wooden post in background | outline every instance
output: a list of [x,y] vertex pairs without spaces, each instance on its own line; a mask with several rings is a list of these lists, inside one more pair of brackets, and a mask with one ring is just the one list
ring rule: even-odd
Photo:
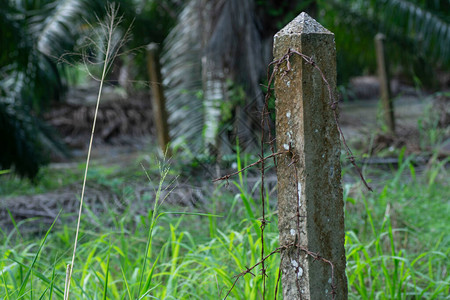
[[379,32],[375,37],[375,41],[376,53],[378,69],[378,75],[380,87],[380,94],[382,103],[383,115],[385,123],[387,126],[390,133],[395,134],[395,120],[393,104],[391,97],[390,82],[390,78],[389,73],[388,64],[385,53],[384,44],[385,36]]
[[[276,139],[278,150],[290,149],[294,156],[284,155],[279,157],[277,169],[278,185],[278,203],[280,246],[295,244],[304,248],[293,246],[281,252],[282,285],[284,299],[347,299],[347,281],[345,273],[346,260],[344,245],[344,212],[341,182],[340,152],[340,137],[330,104],[328,89],[319,72],[310,64],[305,63],[299,55],[291,55],[289,67],[286,62],[280,65],[275,76],[276,114]],[[274,58],[279,59],[292,49],[311,57],[322,70],[334,93],[336,89],[336,55],[334,35],[305,13],[302,13],[274,36]],[[333,263],[334,278],[330,264],[320,260],[316,260],[304,250],[314,252]]]
[[168,145],[170,141],[168,122],[168,115],[165,106],[165,98],[162,83],[162,79],[159,61],[159,47],[156,43],[152,43],[147,46],[147,67],[152,95],[152,103],[154,123],[156,128],[158,143],[163,154],[168,153]]

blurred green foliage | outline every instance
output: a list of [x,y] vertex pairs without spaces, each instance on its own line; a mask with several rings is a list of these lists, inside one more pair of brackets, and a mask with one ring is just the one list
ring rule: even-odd
[[[74,62],[67,53],[72,52],[82,43],[90,24],[94,24],[105,15],[105,2],[98,0],[39,1],[35,0],[2,0],[0,10],[0,122],[0,138],[6,146],[0,148],[0,168],[10,168],[22,176],[35,177],[39,167],[47,161],[47,154],[61,148],[55,137],[39,118],[51,102],[63,99],[67,80],[66,65],[58,64],[58,59],[63,55],[70,63]],[[448,71],[450,64],[450,3],[446,0],[316,0],[300,1],[254,0],[258,24],[263,32],[261,38],[272,35],[302,11],[306,11],[335,34],[338,65],[338,82],[343,85],[354,75],[375,73],[375,59],[373,38],[377,32],[385,33],[388,57],[393,71],[407,81],[429,88],[438,88],[440,84],[437,79],[442,72]],[[135,49],[130,57],[124,57],[122,63],[133,65],[135,80],[146,80],[145,51],[138,48],[151,42],[162,43],[176,23],[180,10],[189,0],[119,0],[120,12],[123,16],[122,26],[124,31],[131,26],[132,37],[127,49]]]
[[[0,149],[0,168],[11,168],[19,175],[34,178],[37,174],[40,167],[48,162],[49,153],[63,150],[57,138],[41,119],[42,112],[53,102],[63,98],[70,72],[65,71],[72,66],[60,62],[72,64],[80,61],[80,54],[73,52],[85,43],[85,38],[92,26],[99,26],[95,23],[105,16],[105,2],[98,0],[39,1],[35,0],[20,0],[16,1],[3,1],[0,10],[0,47],[0,139],[3,145]],[[176,6],[180,1],[164,1],[160,0],[146,1],[120,0],[119,4],[123,15],[122,27],[125,32],[131,25],[133,37],[129,47],[136,47],[152,41],[162,42],[176,18]],[[140,55],[137,59],[140,66],[144,65]]]
[[338,71],[338,80],[344,84],[350,77],[363,74],[374,74],[376,70],[376,63],[373,38],[378,33],[383,33],[386,37],[385,45],[392,71],[400,75],[410,83],[414,82],[414,77],[419,78],[426,87],[438,88],[436,70],[447,70],[450,65],[450,2],[445,0],[426,1],[422,0],[372,0],[368,1],[358,0],[345,1],[341,0],[324,1],[318,0],[319,10],[318,20],[328,29],[335,34],[337,51]]

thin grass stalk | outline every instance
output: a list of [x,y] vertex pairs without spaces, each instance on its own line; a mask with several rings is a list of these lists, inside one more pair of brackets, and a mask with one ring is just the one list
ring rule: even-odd
[[[157,214],[158,206],[160,198],[163,183],[168,173],[169,169],[160,163],[159,167],[161,174],[161,178],[156,192],[154,205],[153,210],[152,217],[148,234],[145,253],[144,259],[142,267],[142,271],[139,282],[138,295],[139,296],[141,292],[142,285],[146,264],[149,257],[151,257],[153,233],[154,226],[156,221],[159,216]],[[150,177],[148,173],[142,164],[141,165],[149,181],[151,181]],[[150,255],[149,253],[150,250]]]
[[84,175],[78,215],[76,232],[74,242],[74,246],[72,258],[71,263],[67,268],[67,275],[66,279],[64,300],[68,300],[70,293],[70,283],[72,275],[73,268],[76,255],[77,245],[82,212],[85,190],[90,159],[94,135],[100,101],[104,82],[108,68],[108,65],[110,61],[110,53],[112,40],[112,36],[114,27],[114,23],[117,11],[114,6],[111,6],[110,18],[108,26],[108,33],[107,46],[103,68],[96,104],[92,128],[88,150]]
[[50,287],[49,290],[49,297],[48,299],[50,300],[54,298],[52,298],[53,292],[54,284],[56,269],[56,260],[53,266],[51,281]]

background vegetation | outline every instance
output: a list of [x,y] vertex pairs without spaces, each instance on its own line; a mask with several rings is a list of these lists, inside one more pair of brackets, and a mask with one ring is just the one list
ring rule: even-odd
[[[231,124],[217,116],[216,111],[225,116],[233,112],[242,120],[241,108],[256,110],[262,105],[260,85],[265,75],[265,67],[270,59],[271,40],[274,33],[304,9],[335,34],[338,52],[338,73],[340,83],[345,84],[350,76],[375,73],[375,58],[373,50],[373,37],[378,31],[386,35],[389,56],[394,72],[408,82],[431,88],[447,85],[444,75],[449,66],[450,30],[448,1],[397,0],[303,1],[297,3],[274,0],[268,1],[230,1],[215,5],[209,16],[212,27],[209,36],[214,37],[209,45],[201,42],[203,27],[194,22],[200,18],[189,18],[199,12],[197,1],[167,0],[140,1],[132,0],[120,0],[120,9],[124,17],[122,27],[125,31],[132,24],[132,37],[128,47],[133,50],[150,42],[164,43],[168,52],[163,60],[166,71],[168,106],[171,117],[172,137],[194,145],[201,145],[211,129],[216,136],[220,130],[205,121],[212,116],[223,128],[237,126],[236,130],[249,138],[256,127],[253,121],[242,125]],[[68,64],[57,64],[62,54],[69,63],[77,63],[77,56],[66,56],[86,43],[83,38],[88,34],[89,24],[95,25],[97,17],[101,19],[105,12],[103,1],[68,0],[64,1],[5,1],[0,11],[1,18],[0,89],[1,139],[10,141],[7,146],[1,148],[0,164],[3,169],[11,169],[22,176],[35,177],[40,166],[48,162],[48,153],[62,150],[55,135],[43,124],[41,116],[50,103],[64,99],[64,92],[67,86]],[[228,68],[225,78],[227,92],[223,96],[226,103],[219,108],[205,93],[201,78],[200,56],[206,53],[216,53],[218,49],[252,59],[228,66],[219,64],[219,68]],[[132,71],[128,80],[138,82],[146,77],[143,49],[120,59],[117,64],[128,66]],[[233,94],[241,89],[246,95],[243,102],[233,101]],[[243,43],[237,32],[245,32],[252,37],[250,44]],[[185,124],[184,118],[175,117],[187,113],[191,115],[190,124]],[[229,9],[248,12],[247,14],[226,14]],[[253,24],[249,32],[244,30],[245,24]],[[118,72],[112,72],[111,79],[117,80]],[[221,130],[225,135],[226,140],[227,130]],[[179,10],[186,5],[183,13]],[[226,25],[235,24],[236,28]]]
[[[126,50],[135,50],[119,59],[118,66],[137,66],[131,82],[145,80],[144,52],[136,48],[153,41],[165,46],[162,60],[172,83],[188,77],[182,86],[168,85],[169,110],[172,115],[185,116],[187,110],[193,113],[188,121],[172,120],[185,150],[172,162],[149,158],[150,149],[125,165],[115,161],[110,166],[94,163],[87,180],[101,187],[111,200],[85,205],[73,278],[72,297],[101,299],[215,299],[225,296],[238,274],[258,261],[261,250],[260,221],[260,200],[267,202],[269,221],[265,231],[265,254],[278,247],[276,200],[271,189],[258,197],[259,181],[249,180],[255,175],[248,171],[230,181],[228,186],[210,184],[204,169],[213,159],[195,154],[194,148],[205,149],[206,117],[220,111],[219,126],[226,126],[231,115],[244,108],[261,95],[260,83],[270,58],[264,56],[273,34],[302,10],[306,10],[336,35],[340,80],[344,84],[352,75],[374,73],[373,36],[380,31],[387,36],[392,65],[397,75],[431,89],[439,86],[439,80],[433,76],[449,67],[449,5],[447,1],[392,0],[386,1],[302,1],[297,4],[284,1],[217,1],[205,19],[213,25],[206,41],[194,40],[205,36],[205,28],[199,25],[197,1],[119,1],[124,20],[119,31],[125,32],[132,25],[132,38]],[[426,165],[421,166],[419,156],[405,156],[405,149],[396,149],[397,160],[384,169],[364,165],[364,172],[375,188],[375,193],[367,194],[349,165],[344,169],[347,275],[351,299],[449,299],[450,240],[448,233],[450,208],[448,157],[442,157],[438,148],[442,135],[436,128],[433,115],[429,120],[421,120],[420,143],[429,155]],[[101,29],[96,22],[105,16],[104,1],[34,1],[19,0],[2,2],[0,13],[0,139],[6,143],[0,149],[0,167],[7,170],[0,171],[0,196],[2,200],[12,196],[40,193],[71,185],[79,186],[85,163],[71,164],[62,169],[39,168],[46,163],[50,152],[65,150],[54,133],[42,120],[41,115],[53,102],[63,100],[73,66],[79,66],[79,57],[67,53],[80,53],[81,48],[93,62],[103,60],[102,52],[86,42],[87,32]],[[16,219],[6,206],[10,225],[0,228],[0,299],[50,299],[63,297],[65,272],[75,236],[74,215],[62,211],[50,226],[38,218]],[[228,65],[224,105],[219,108],[207,97],[201,79],[201,55],[216,55],[218,50],[233,53],[244,53],[250,57]],[[177,182],[204,182],[206,198],[196,207],[175,206],[167,201]],[[228,297],[234,299],[261,299],[263,277],[255,271],[254,276],[247,275],[239,280]],[[274,255],[266,264],[268,275],[266,290],[268,297],[281,296],[276,282],[280,256]],[[239,144],[222,161],[239,169],[257,159],[250,151],[240,155]],[[239,46],[240,42],[222,38],[242,29],[243,24],[252,24],[245,32],[252,34],[252,43]],[[149,185],[154,191],[138,198],[136,182]],[[14,175],[10,172],[36,179],[32,183]],[[249,8],[244,14],[232,14],[244,7]],[[119,81],[114,71],[110,76],[111,81]],[[143,86],[134,82],[134,90]],[[66,64],[58,63],[62,56]],[[227,24],[235,24],[231,31]],[[258,64],[258,68],[246,68]],[[246,128],[253,129],[251,122]]]

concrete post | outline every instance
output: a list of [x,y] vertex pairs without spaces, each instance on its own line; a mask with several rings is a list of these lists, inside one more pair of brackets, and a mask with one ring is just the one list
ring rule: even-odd
[[[346,260],[344,246],[344,218],[343,197],[341,184],[340,147],[339,135],[330,103],[328,89],[320,74],[311,64],[307,64],[299,55],[292,55],[289,64],[285,63],[280,65],[275,77],[276,113],[276,140],[278,149],[290,149],[294,156],[284,155],[279,157],[277,170],[278,184],[278,202],[280,246],[295,244],[304,248],[294,246],[282,251],[281,260],[283,295],[284,299],[347,299],[347,281],[345,273]],[[274,58],[281,59],[290,48],[313,58],[318,67],[322,70],[334,93],[336,88],[336,55],[334,35],[305,13],[302,13],[274,36]],[[304,250],[320,254],[315,258]],[[333,268],[327,263],[319,257],[327,259],[333,264]]]
[[168,150],[168,145],[170,141],[168,121],[168,115],[165,106],[165,98],[162,83],[162,79],[159,61],[159,47],[156,43],[152,43],[147,46],[147,67],[152,95],[153,117],[156,128],[158,143],[163,154],[166,154]]
[[395,134],[395,120],[393,104],[391,99],[390,80],[388,65],[385,55],[384,43],[385,37],[382,33],[378,33],[375,37],[376,54],[377,58],[378,71],[378,75],[380,87],[380,93],[382,104],[383,113],[384,119],[390,133]]

